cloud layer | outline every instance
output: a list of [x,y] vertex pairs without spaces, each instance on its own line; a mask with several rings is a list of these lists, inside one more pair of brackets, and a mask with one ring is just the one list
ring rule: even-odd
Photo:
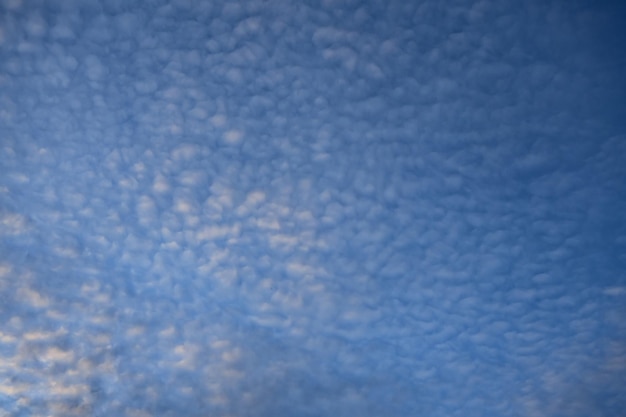
[[0,321],[0,405],[7,415],[188,416],[484,416],[616,416],[626,407],[621,390],[626,384],[625,268],[626,230],[624,88],[615,33],[620,23],[618,6],[565,5],[558,2],[423,2],[220,2],[159,1],[55,2],[4,0],[0,5]]

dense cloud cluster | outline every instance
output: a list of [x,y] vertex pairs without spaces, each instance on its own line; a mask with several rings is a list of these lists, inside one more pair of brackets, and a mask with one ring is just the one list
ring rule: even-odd
[[622,391],[626,383],[626,249],[625,86],[618,54],[623,44],[619,6],[553,1],[355,1],[351,0],[199,2],[185,0],[85,1],[1,0],[0,13],[0,416],[251,416],[618,416],[626,406]]

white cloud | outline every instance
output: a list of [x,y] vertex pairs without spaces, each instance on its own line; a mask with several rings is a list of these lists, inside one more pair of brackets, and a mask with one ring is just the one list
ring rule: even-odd
[[244,132],[238,129],[232,129],[227,131],[226,131],[223,136],[225,141],[230,144],[235,144],[241,141],[244,136]]
[[[442,9],[437,1],[352,4],[342,0],[313,5],[176,1],[163,4],[52,2],[49,7],[9,0],[0,3],[0,89],[0,323],[0,406],[12,415],[347,415],[559,415],[603,415],[621,411],[623,314],[624,191],[623,118],[616,118],[622,68],[592,46],[597,23],[582,9],[552,2],[516,7],[513,2],[464,4]],[[598,9],[609,28],[612,16]]]

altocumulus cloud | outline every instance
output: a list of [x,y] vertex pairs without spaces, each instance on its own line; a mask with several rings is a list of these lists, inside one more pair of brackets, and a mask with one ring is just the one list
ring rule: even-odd
[[626,384],[626,235],[625,146],[622,7],[608,3],[541,1],[281,1],[200,2],[188,1],[68,1],[2,0],[0,10],[0,414],[10,416],[486,416],[618,416],[626,406],[622,390]]

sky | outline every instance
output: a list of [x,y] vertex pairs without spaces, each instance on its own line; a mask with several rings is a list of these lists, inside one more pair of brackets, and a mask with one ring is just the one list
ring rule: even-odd
[[626,105],[624,3],[605,1],[274,0],[210,1],[172,0],[0,0],[0,417],[69,416],[312,417],[441,416],[622,417],[626,406]]

